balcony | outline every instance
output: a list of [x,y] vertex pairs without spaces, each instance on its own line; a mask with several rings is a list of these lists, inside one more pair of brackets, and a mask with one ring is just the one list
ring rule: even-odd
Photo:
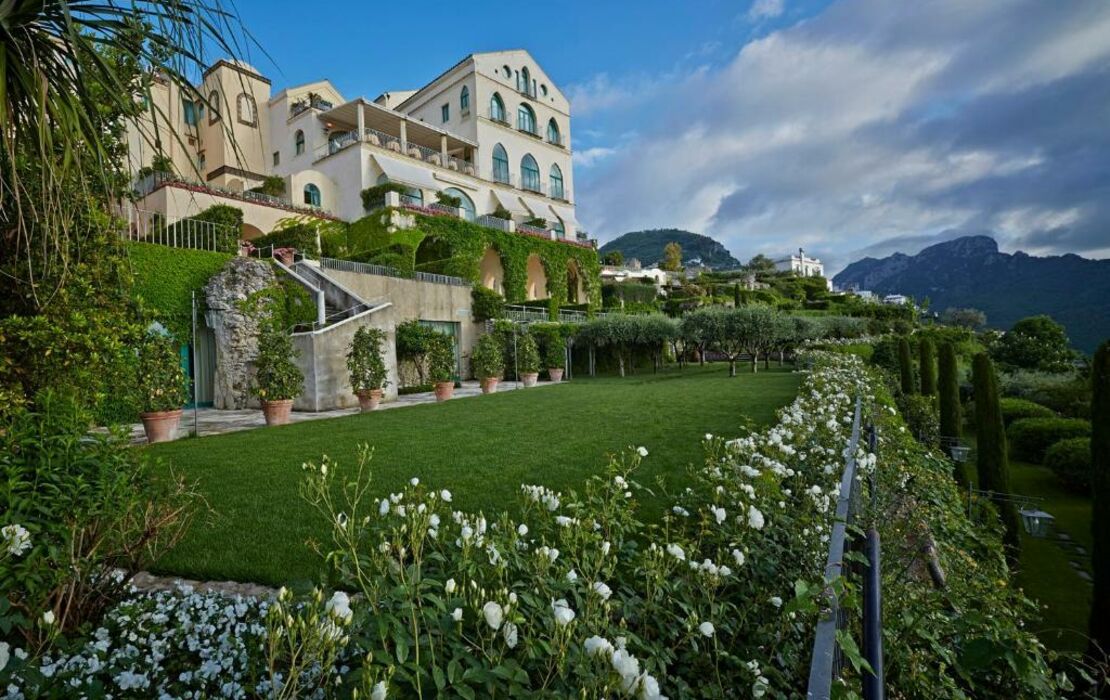
[[170,186],[231,199],[308,214],[313,216],[334,219],[334,216],[312,206],[295,204],[285,197],[279,197],[248,190],[238,191],[188,179],[171,172],[154,172],[135,180],[132,189],[136,199],[141,199],[163,187]]
[[403,141],[400,137],[371,128],[364,128],[361,135],[355,130],[332,133],[327,143],[317,148],[315,154],[317,160],[333,155],[355,143],[364,143],[434,165],[473,176],[477,174],[473,163],[449,154],[445,156],[441,151],[416,143]]

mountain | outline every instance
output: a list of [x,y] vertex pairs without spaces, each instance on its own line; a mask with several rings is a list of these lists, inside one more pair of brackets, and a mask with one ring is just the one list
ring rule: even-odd
[[679,229],[656,229],[631,232],[624,234],[602,246],[599,251],[602,255],[615,251],[620,251],[626,260],[636,257],[645,267],[662,261],[664,247],[670,242],[676,242],[681,246],[683,260],[688,261],[700,258],[704,265],[717,269],[737,268],[741,265],[720,242],[707,236]]
[[882,294],[903,293],[920,300],[929,297],[931,310],[940,312],[949,307],[974,307],[984,312],[991,327],[1007,329],[1020,319],[1031,315],[1046,314],[1063,324],[1074,346],[1089,353],[1110,336],[1110,260],[1090,260],[1071,254],[1060,256],[1038,257],[1019,252],[1011,254],[999,252],[997,243],[989,236],[966,236],[931,246],[912,256],[899,253],[880,259],[868,257],[851,264],[833,278],[839,288],[856,288]]

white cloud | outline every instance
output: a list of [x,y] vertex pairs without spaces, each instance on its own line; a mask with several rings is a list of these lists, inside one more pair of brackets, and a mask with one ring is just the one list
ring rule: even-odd
[[748,18],[753,21],[778,17],[784,12],[784,0],[755,0],[747,13]]
[[593,147],[573,152],[572,158],[574,165],[581,168],[589,168],[617,152],[617,149],[606,147]]

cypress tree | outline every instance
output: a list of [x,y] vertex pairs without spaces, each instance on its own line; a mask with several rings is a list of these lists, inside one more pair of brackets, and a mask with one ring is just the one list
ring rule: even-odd
[[[1003,419],[1000,408],[996,376],[993,364],[985,352],[975,356],[973,363],[973,378],[976,422],[978,431],[977,458],[978,485],[980,489],[1006,495],[1010,494],[1009,468],[1006,437]],[[1005,530],[1003,541],[1007,549],[1007,555],[1012,563],[1016,561],[1020,551],[1019,517],[1016,505],[1001,498],[994,498]]]
[[1110,650],[1110,341],[1105,341],[1095,353],[1092,370],[1092,401],[1091,408],[1092,422],[1091,455],[1093,500],[1092,511],[1092,531],[1093,539],[1092,564],[1094,572],[1094,593],[1089,625],[1091,651],[1094,658],[1103,661]]
[[[962,422],[958,378],[958,363],[954,346],[950,343],[945,343],[940,346],[939,359],[939,432],[942,437],[958,440],[962,434]],[[963,464],[956,464],[955,477],[960,486],[966,489],[968,483]]]
[[935,347],[932,341],[926,337],[922,337],[919,344],[919,352],[921,395],[930,396],[937,394],[937,372],[935,352]]
[[734,307],[740,307],[742,304],[742,299],[741,288],[739,283],[734,285],[733,293],[734,301]]
[[909,342],[907,338],[903,337],[898,340],[898,353],[901,387],[903,394],[910,395],[915,394],[911,352]]

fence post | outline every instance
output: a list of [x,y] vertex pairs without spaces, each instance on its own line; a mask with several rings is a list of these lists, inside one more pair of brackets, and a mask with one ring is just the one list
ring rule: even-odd
[[324,292],[322,290],[317,292],[317,322],[321,328],[326,324],[327,320],[326,315],[326,304]]
[[864,671],[862,679],[863,683],[863,696],[865,700],[884,700],[884,681],[882,631],[880,545],[880,538],[877,530],[873,525],[867,532],[867,548],[868,566],[863,585],[864,608],[863,613],[863,637],[865,657],[872,669],[871,673]]

